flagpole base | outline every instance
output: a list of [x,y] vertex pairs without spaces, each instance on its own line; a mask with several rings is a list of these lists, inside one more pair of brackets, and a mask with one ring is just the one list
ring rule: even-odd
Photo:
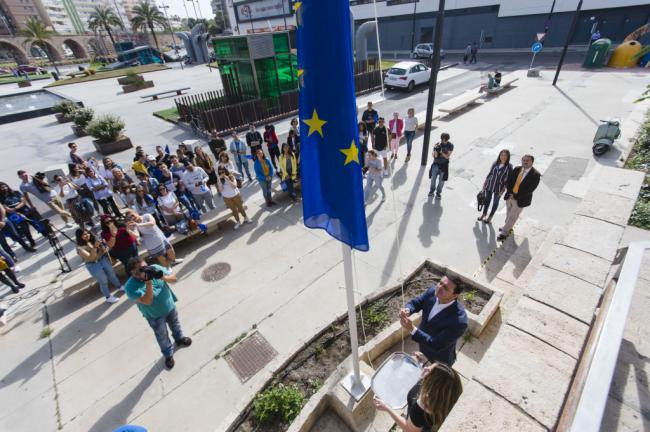
[[350,372],[343,378],[340,384],[358,403],[361,399],[371,387],[371,378],[361,372],[360,376],[360,383],[355,380],[354,373]]

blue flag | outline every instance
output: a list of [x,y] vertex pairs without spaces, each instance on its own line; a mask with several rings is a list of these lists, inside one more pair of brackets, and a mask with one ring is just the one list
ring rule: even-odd
[[332,236],[358,250],[367,251],[369,246],[363,194],[362,173],[362,161],[359,149],[353,63],[352,37],[350,21],[349,0],[304,0],[294,4],[298,26],[297,40],[300,92],[299,109],[301,140],[301,179],[303,202],[304,222],[307,227],[324,229]]

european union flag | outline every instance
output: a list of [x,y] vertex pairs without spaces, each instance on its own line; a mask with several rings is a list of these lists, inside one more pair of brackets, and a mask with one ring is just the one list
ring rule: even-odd
[[362,186],[362,161],[360,157],[356,116],[356,102],[353,69],[353,56],[349,4],[349,0],[304,0],[294,5],[298,26],[297,43],[300,90],[299,111],[301,130],[301,175],[303,202],[304,222],[307,227],[324,229],[332,236],[358,250],[367,251],[369,247]]

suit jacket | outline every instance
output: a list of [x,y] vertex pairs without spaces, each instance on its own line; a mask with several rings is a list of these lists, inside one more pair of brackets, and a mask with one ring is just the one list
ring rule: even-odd
[[464,306],[457,301],[441,311],[429,321],[429,315],[436,302],[435,285],[424,293],[410,301],[406,306],[411,314],[422,310],[422,320],[412,338],[415,342],[418,342],[420,351],[432,362],[443,362],[450,366],[456,361],[456,342],[466,331],[468,324],[468,319]]
[[533,193],[538,186],[542,175],[532,166],[531,169],[521,182],[518,193],[514,194],[513,189],[522,167],[519,166],[513,169],[508,177],[506,199],[512,194],[517,203],[520,208],[530,206],[532,199]]

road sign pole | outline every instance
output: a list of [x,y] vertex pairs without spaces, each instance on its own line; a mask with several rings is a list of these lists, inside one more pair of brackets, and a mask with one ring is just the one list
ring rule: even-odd
[[537,52],[533,52],[532,60],[530,65],[529,69],[532,69],[535,57]]

